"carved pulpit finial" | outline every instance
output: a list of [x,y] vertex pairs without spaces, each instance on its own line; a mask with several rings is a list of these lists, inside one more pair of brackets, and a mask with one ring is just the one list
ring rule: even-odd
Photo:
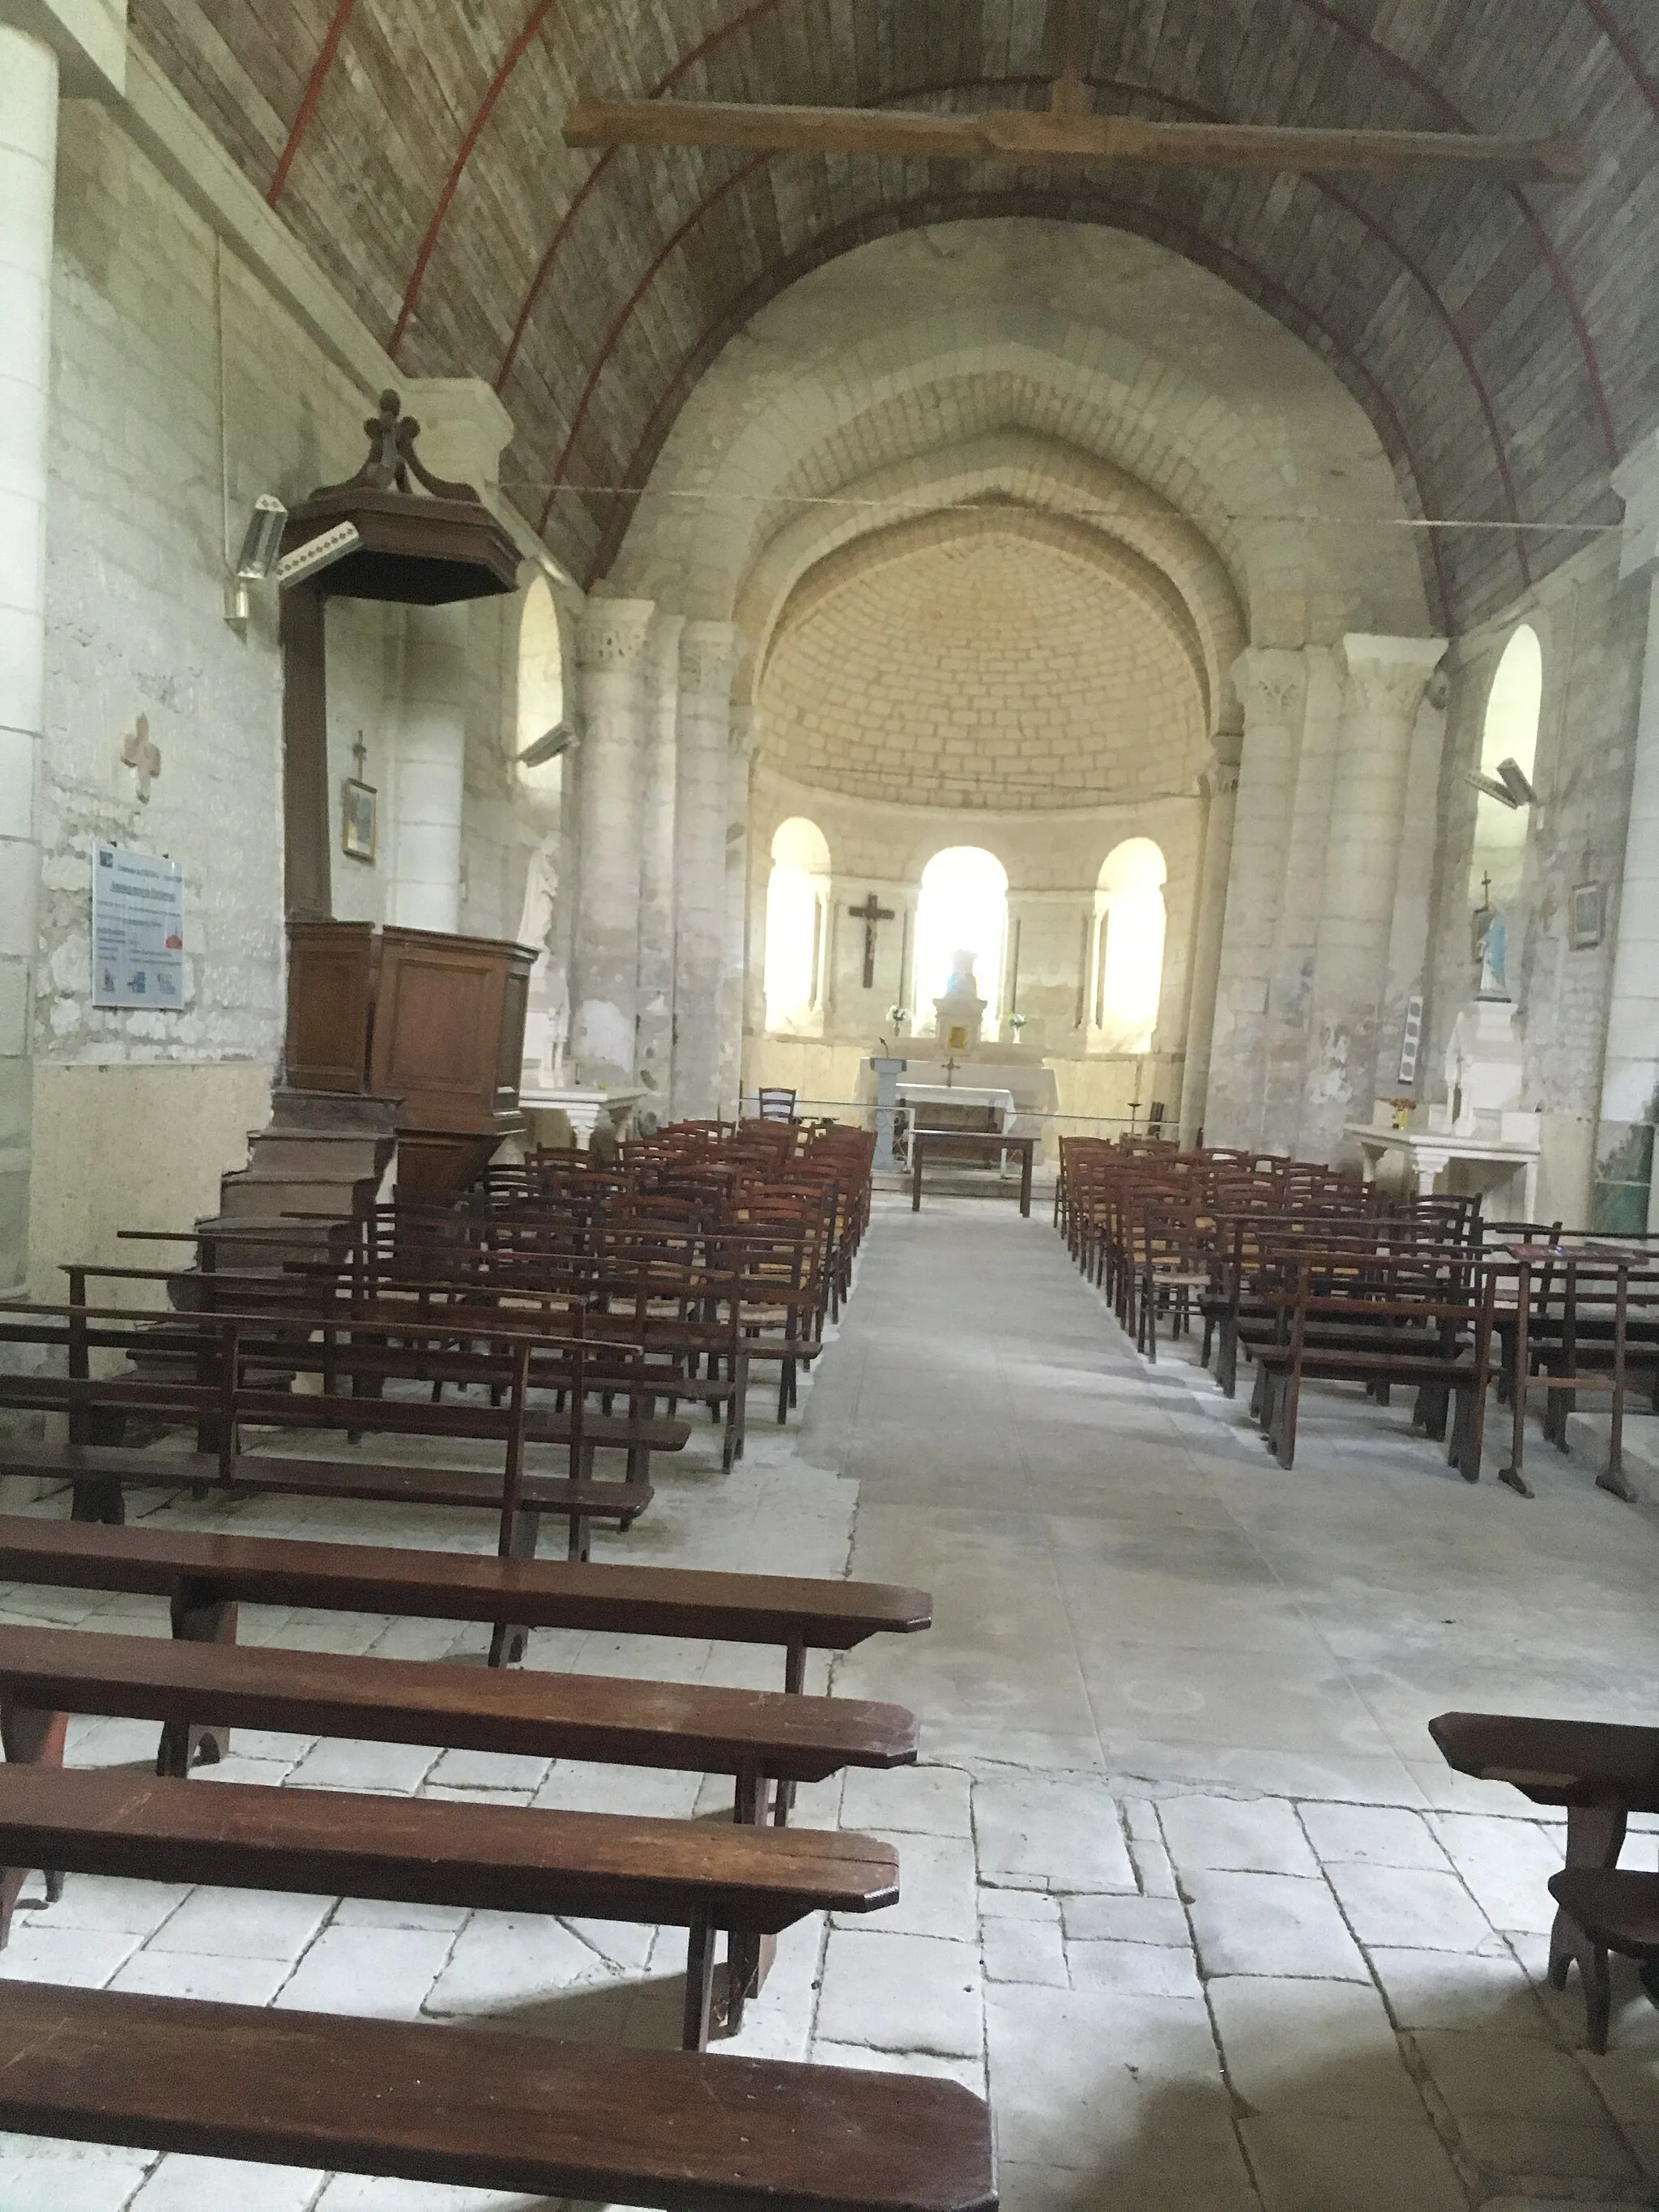
[[365,419],[363,428],[370,447],[367,458],[356,474],[342,483],[320,487],[311,495],[313,500],[351,487],[413,496],[412,477],[433,497],[480,505],[480,494],[471,483],[440,478],[426,469],[415,449],[422,428],[416,418],[402,415],[399,394],[389,388],[380,394],[378,413]]

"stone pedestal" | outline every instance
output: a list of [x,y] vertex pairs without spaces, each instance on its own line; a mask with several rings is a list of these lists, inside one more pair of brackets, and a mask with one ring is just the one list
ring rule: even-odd
[[899,1164],[894,1152],[894,1132],[897,1080],[909,1065],[905,1059],[881,1055],[872,1056],[868,1064],[876,1079],[875,1133],[876,1140],[873,1166],[876,1170],[896,1171]]

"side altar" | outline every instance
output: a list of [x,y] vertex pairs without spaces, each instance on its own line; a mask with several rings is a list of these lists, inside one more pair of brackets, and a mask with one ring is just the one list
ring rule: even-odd
[[1443,1177],[1448,1193],[1482,1195],[1483,1211],[1499,1218],[1536,1220],[1542,1115],[1523,1109],[1523,1042],[1504,981],[1505,931],[1500,916],[1488,933],[1478,995],[1457,1016],[1444,1060],[1445,1100],[1415,1106],[1398,1117],[1387,1100],[1376,1103],[1371,1123],[1347,1125],[1361,1152],[1366,1181],[1375,1181],[1388,1163],[1413,1194],[1431,1194]]

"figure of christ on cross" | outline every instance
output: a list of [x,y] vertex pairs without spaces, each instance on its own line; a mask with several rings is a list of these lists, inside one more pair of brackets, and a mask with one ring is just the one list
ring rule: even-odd
[[848,911],[851,917],[863,921],[865,926],[865,945],[863,971],[863,988],[868,990],[873,988],[877,926],[880,921],[895,918],[894,910],[883,908],[878,904],[875,892],[871,890],[861,905],[850,908]]

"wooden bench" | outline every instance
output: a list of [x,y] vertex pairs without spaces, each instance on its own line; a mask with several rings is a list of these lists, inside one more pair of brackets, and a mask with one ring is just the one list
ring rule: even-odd
[[[0,1341],[64,1358],[67,1373],[0,1373],[0,1406],[68,1415],[68,1443],[0,1446],[0,1469],[73,1480],[81,1517],[120,1521],[123,1490],[135,1482],[232,1491],[248,1483],[265,1492],[493,1508],[501,1517],[502,1552],[532,1551],[540,1512],[565,1515],[572,1557],[585,1557],[592,1518],[612,1518],[626,1528],[650,1501],[642,1472],[651,1449],[680,1449],[690,1438],[689,1424],[637,1415],[613,1422],[586,1409],[580,1386],[564,1412],[530,1405],[532,1366],[548,1371],[556,1351],[544,1330],[484,1316],[474,1333],[493,1336],[491,1350],[455,1349],[453,1322],[434,1328],[401,1318],[398,1330],[414,1341],[391,1346],[374,1323],[325,1311],[289,1322],[220,1313],[154,1318],[89,1310],[0,1305]],[[251,1462],[239,1449],[242,1424],[357,1435],[368,1431],[495,1443],[503,1453],[503,1470],[410,1468],[342,1458],[302,1462],[262,1457]],[[191,1423],[213,1453],[122,1455],[125,1446],[93,1440],[92,1425],[134,1414],[169,1424]],[[489,1398],[455,1404],[378,1395],[389,1379],[419,1386],[451,1381],[483,1388]],[[530,1443],[564,1443],[571,1477],[526,1478],[523,1453]],[[591,1480],[593,1450],[610,1441],[629,1451],[630,1481],[618,1485]],[[614,1347],[586,1346],[580,1338],[557,1347],[571,1364],[550,1371],[584,1381],[590,1352],[608,1379]],[[88,1370],[95,1352],[166,1365],[168,1372],[94,1377]],[[293,1373],[315,1374],[321,1392],[295,1392],[285,1385]]]
[[0,2130],[154,2149],[684,2212],[995,2212],[996,2188],[988,2108],[959,2084],[934,2079],[693,2053],[599,2048],[489,2030],[428,2027],[9,1982],[0,1984]]
[[201,1532],[150,1523],[114,1529],[92,1523],[0,1516],[0,1581],[154,1595],[170,1601],[174,1635],[191,1641],[234,1642],[238,1602],[495,1623],[492,1664],[507,1656],[503,1621],[526,1627],[576,1629],[783,1646],[786,1691],[800,1691],[808,1650],[848,1650],[876,1633],[915,1633],[932,1625],[932,1600],[921,1590],[860,1582],[565,1562]]
[[[1638,1724],[1452,1712],[1431,1719],[1428,1731],[1450,1766],[1475,1778],[1509,1784],[1534,1803],[1566,1809],[1565,1868],[1570,1870],[1616,1868],[1632,1812],[1659,1813],[1659,1728]],[[1582,1961],[1584,1947],[1578,1925],[1568,1912],[1558,1909],[1551,1936],[1548,1972],[1553,1986],[1564,1989],[1571,1964]]]
[[157,1771],[185,1773],[190,1726],[237,1728],[644,1765],[735,1777],[738,1819],[757,1820],[764,1780],[818,1781],[849,1765],[884,1769],[915,1761],[918,1724],[904,1708],[871,1701],[529,1670],[485,1670],[450,1664],[59,1630],[0,1626],[0,1736],[8,1759],[58,1764],[68,1712],[159,1721],[164,1729]]
[[[71,1484],[76,1523],[125,1526],[125,1493],[131,1489],[185,1490],[198,1497],[291,1496],[440,1508],[502,1510],[502,1478],[488,1469],[434,1468],[349,1458],[325,1460],[257,1453],[235,1455],[227,1478],[220,1455],[166,1452],[98,1445],[16,1443],[0,1440],[0,1473]],[[570,1559],[586,1561],[595,1522],[627,1530],[653,1501],[652,1485],[531,1475],[522,1482],[514,1517],[510,1556],[533,1559],[542,1516],[567,1522]]]
[[[891,1845],[867,1837],[570,1811],[550,1811],[248,1784],[220,1790],[124,1771],[73,1771],[18,1765],[0,1768],[0,1864],[68,1873],[683,1926],[690,1930],[684,2030],[687,2048],[707,2045],[713,2000],[714,1930],[750,1938],[775,1934],[815,1911],[872,1911],[897,1900],[898,1859]],[[0,1922],[0,1944],[9,1936],[9,1905]]]
[[1604,2056],[1607,2048],[1612,1996],[1607,1954],[1615,1951],[1637,1963],[1644,1985],[1651,1998],[1659,2002],[1659,1875],[1623,1868],[1583,1868],[1566,1869],[1549,1879],[1549,1887],[1562,1914],[1578,1936],[1572,1954],[1579,1966],[1587,2014],[1587,2040],[1593,2053]]

